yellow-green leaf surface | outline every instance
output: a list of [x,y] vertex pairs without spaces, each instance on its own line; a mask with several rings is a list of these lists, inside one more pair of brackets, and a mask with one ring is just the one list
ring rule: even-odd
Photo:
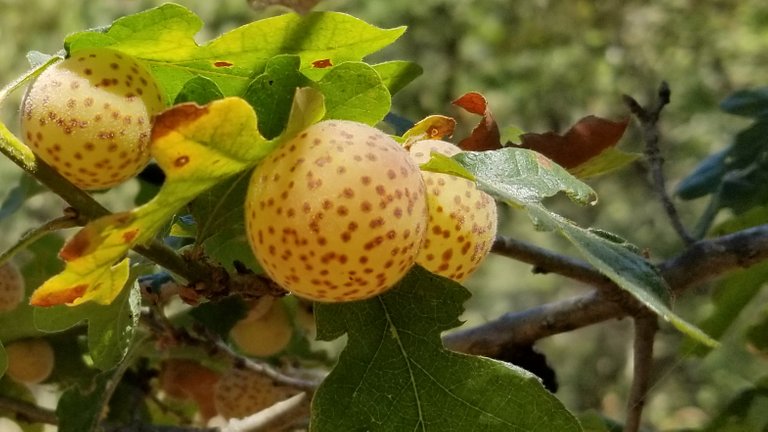
[[32,294],[31,303],[38,306],[50,306],[60,304],[76,305],[91,300],[108,305],[118,294],[128,278],[128,260],[123,257],[132,246],[149,241],[177,211],[195,197],[219,182],[250,167],[270,151],[272,144],[259,135],[256,126],[256,116],[249,104],[238,98],[224,98],[202,107],[192,104],[184,104],[162,113],[155,121],[151,147],[153,156],[166,175],[166,181],[158,194],[148,203],[129,212],[105,216],[90,223],[69,240],[59,254],[66,263],[65,270],[48,280]]
[[305,15],[287,14],[256,21],[233,30],[203,45],[198,45],[193,38],[202,26],[202,21],[194,13],[176,4],[165,5],[116,20],[106,33],[82,32],[67,37],[66,45],[70,53],[89,47],[107,46],[134,56],[147,63],[169,99],[173,100],[186,81],[196,76],[203,76],[215,82],[226,96],[240,95],[252,78],[262,72],[269,59],[279,54],[295,54],[300,57],[302,69],[311,69],[316,61],[328,62],[334,65],[347,61],[356,61],[390,44],[404,33],[405,28],[380,29],[347,14],[332,12],[316,12]]

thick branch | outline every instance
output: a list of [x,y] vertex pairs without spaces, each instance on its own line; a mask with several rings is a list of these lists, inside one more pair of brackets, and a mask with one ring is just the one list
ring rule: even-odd
[[492,247],[492,252],[504,256],[526,263],[534,265],[533,273],[555,273],[577,281],[596,286],[610,286],[612,282],[589,264],[580,260],[555,253],[540,247],[509,237],[497,236]]
[[[624,317],[627,313],[625,308],[599,291],[593,291],[573,298],[543,305],[525,311],[507,313],[497,319],[476,327],[456,332],[444,337],[445,346],[453,350],[488,356],[495,356],[503,346],[514,344],[530,344],[540,339],[611,319]],[[720,237],[697,242],[678,255],[663,262],[659,266],[663,276],[672,288],[674,296],[682,294],[685,290],[736,269],[747,268],[768,259],[768,224]],[[564,270],[558,274],[567,274]]]

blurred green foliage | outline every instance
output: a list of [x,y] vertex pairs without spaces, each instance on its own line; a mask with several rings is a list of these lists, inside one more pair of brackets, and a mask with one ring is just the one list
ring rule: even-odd
[[[426,74],[393,98],[393,111],[415,120],[436,112],[457,117],[464,132],[478,120],[451,107],[449,102],[470,90],[484,93],[502,129],[514,126],[528,132],[563,131],[579,118],[591,114],[615,119],[630,115],[619,98],[623,92],[650,101],[662,79],[670,82],[673,102],[663,112],[663,146],[670,189],[707,155],[723,149],[749,121],[720,112],[717,104],[733,91],[766,85],[768,62],[768,3],[763,0],[675,0],[607,2],[534,0],[529,2],[452,0],[325,0],[317,8],[344,11],[382,27],[409,26],[408,32],[392,47],[375,56],[377,60],[401,58],[419,62]],[[646,414],[649,421],[661,429],[701,427],[742,390],[748,391],[766,367],[748,353],[742,337],[752,318],[761,314],[767,295],[760,292],[724,336],[723,347],[702,359],[680,352],[681,336],[665,327],[657,340],[658,373]],[[631,327],[625,320],[551,338],[540,344],[557,371],[561,385],[559,396],[574,410],[594,409],[621,419],[631,371]],[[109,24],[115,18],[162,3],[148,0],[0,0],[0,83],[6,83],[26,69],[25,55],[30,49],[55,54],[67,33]],[[618,233],[659,259],[672,254],[681,247],[652,192],[642,163],[592,183],[602,199],[595,208],[579,208],[567,203],[554,202],[554,208],[585,226],[595,226]],[[475,295],[465,319],[472,323],[553,300],[584,289],[554,276],[532,276],[530,267],[493,256],[469,284]],[[243,0],[177,1],[197,13],[207,24],[196,40],[204,41],[253,19],[282,12],[280,8],[252,11]],[[52,205],[49,193],[26,202],[24,212],[0,223],[7,237],[0,239],[0,247],[7,247],[23,230],[57,214],[62,206]],[[501,231],[554,249],[568,251],[563,242],[550,235],[532,232],[524,216],[504,209],[506,223]],[[705,318],[712,307],[705,294],[678,300],[677,310],[689,319]],[[692,227],[705,207],[701,200],[679,205],[684,222]],[[4,160],[0,161],[0,185],[16,185],[21,171]],[[16,129],[17,92],[0,110],[0,119]],[[98,197],[112,208],[128,208],[120,189]],[[623,149],[638,151],[643,147],[636,132],[629,132],[623,141]],[[12,187],[3,187],[0,200]]]

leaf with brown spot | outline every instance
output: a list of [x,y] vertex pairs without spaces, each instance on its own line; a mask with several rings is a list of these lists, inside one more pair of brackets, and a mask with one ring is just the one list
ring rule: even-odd
[[319,59],[321,60],[316,60],[312,62],[312,67],[320,69],[325,68],[331,67],[332,63],[330,59]]
[[617,122],[594,116],[587,116],[580,120],[563,135],[552,132],[548,132],[540,134],[534,133],[522,134],[520,147],[536,151],[546,156],[565,168],[570,170],[584,164],[617,144],[623,135],[628,125],[628,118]]
[[434,139],[442,139],[446,137],[450,137],[453,133],[457,122],[453,118],[439,115],[431,115],[419,121],[410,129],[404,133],[402,137],[405,141],[405,147],[409,147],[412,143],[423,140]]
[[476,92],[469,92],[452,102],[453,104],[462,108],[471,113],[483,116],[481,120],[469,136],[461,140],[458,145],[462,149],[466,151],[477,151],[494,150],[502,148],[499,128],[488,106],[487,101],[484,96]]
[[[197,196],[218,183],[251,167],[282,141],[280,137],[273,141],[267,141],[258,133],[256,116],[251,106],[239,98],[223,98],[202,107],[192,104],[182,104],[161,114],[156,123],[151,144],[152,155],[166,175],[166,180],[158,194],[146,204],[126,213],[109,215],[92,221],[78,232],[62,249],[60,255],[66,262],[66,269],[48,280],[33,293],[31,303],[38,306],[51,306],[59,304],[75,305],[89,301],[110,305],[124,287],[129,275],[129,260],[124,258],[131,247],[150,241],[180,209]],[[179,166],[178,159],[183,157],[187,162]],[[298,123],[304,123],[307,119],[299,116]]]

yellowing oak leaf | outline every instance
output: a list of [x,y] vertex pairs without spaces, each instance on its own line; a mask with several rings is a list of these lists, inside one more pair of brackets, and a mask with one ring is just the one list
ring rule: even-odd
[[92,221],[67,242],[59,254],[66,263],[65,270],[47,281],[32,294],[31,303],[37,306],[51,306],[61,304],[76,305],[89,300],[108,305],[120,292],[128,278],[129,261],[124,257],[131,247],[150,241],[176,212],[199,194],[225,179],[251,167],[272,149],[275,143],[266,140],[258,133],[256,114],[244,100],[232,97],[215,101],[205,106],[181,104],[156,117],[151,144],[152,155],[166,174],[166,182],[156,196],[148,203],[129,212],[110,215]]

